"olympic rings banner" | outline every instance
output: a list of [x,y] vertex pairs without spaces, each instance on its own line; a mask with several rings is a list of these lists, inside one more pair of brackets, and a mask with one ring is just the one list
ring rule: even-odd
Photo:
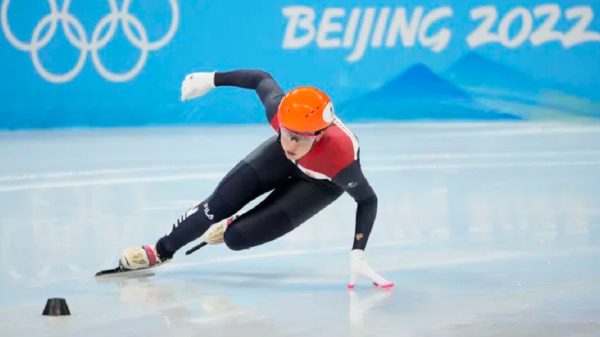
[[322,87],[333,98],[337,113],[348,121],[425,120],[600,120],[600,2],[593,0],[570,1],[508,0],[493,3],[476,0],[443,3],[435,0],[375,1],[311,1],[87,0],[0,0],[1,91],[0,129],[181,124],[261,123],[265,121],[260,104],[251,91],[221,87],[201,99],[183,103],[178,101],[180,83],[187,72],[254,68],[268,70],[286,90],[301,84]]

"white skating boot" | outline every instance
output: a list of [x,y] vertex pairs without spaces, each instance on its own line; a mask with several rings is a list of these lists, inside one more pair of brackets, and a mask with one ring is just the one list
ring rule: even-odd
[[120,260],[120,266],[125,269],[130,270],[149,268],[167,261],[162,261],[156,251],[156,245],[145,245],[140,247],[135,247],[125,250]]
[[236,214],[232,216],[210,226],[208,230],[200,237],[200,241],[205,242],[209,244],[219,244],[224,242],[224,234],[226,230],[227,226],[228,226],[240,216]]

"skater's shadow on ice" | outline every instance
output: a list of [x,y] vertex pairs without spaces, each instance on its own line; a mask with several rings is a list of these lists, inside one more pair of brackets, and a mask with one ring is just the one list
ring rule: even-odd
[[243,325],[264,320],[265,316],[256,313],[239,305],[232,299],[206,292],[204,287],[195,288],[191,286],[195,281],[187,280],[181,283],[159,282],[155,279],[146,277],[132,277],[122,278],[114,277],[107,281],[101,282],[112,284],[116,287],[116,293],[120,301],[125,304],[145,307],[171,322],[179,322],[187,324],[197,324],[227,322],[235,322]]

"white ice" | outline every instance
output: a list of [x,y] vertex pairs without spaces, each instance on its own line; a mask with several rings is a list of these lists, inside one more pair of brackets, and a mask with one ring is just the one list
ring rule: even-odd
[[[379,197],[379,213],[366,253],[372,266],[397,284],[392,291],[378,290],[362,279],[354,291],[347,290],[349,252],[354,231],[354,202],[346,195],[292,233],[275,242],[241,252],[230,251],[224,246],[209,246],[188,257],[181,253],[170,263],[141,276],[94,279],[96,270],[114,267],[123,248],[154,241],[167,232],[178,217],[209,194],[227,170],[273,132],[266,126],[241,126],[0,132],[0,336],[455,336],[459,337],[512,336],[599,336],[600,326],[600,124],[525,123],[418,123],[350,125],[360,139],[363,168]],[[66,297],[72,316],[48,317],[40,315],[48,297]]]

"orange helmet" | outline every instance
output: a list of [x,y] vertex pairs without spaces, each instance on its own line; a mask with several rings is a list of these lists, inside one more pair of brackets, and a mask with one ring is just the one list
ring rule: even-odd
[[326,128],[333,122],[334,116],[333,106],[329,97],[324,92],[314,87],[306,86],[302,86],[294,89],[287,93],[280,103],[278,110],[278,118],[281,125],[286,128],[293,131],[314,133]]

